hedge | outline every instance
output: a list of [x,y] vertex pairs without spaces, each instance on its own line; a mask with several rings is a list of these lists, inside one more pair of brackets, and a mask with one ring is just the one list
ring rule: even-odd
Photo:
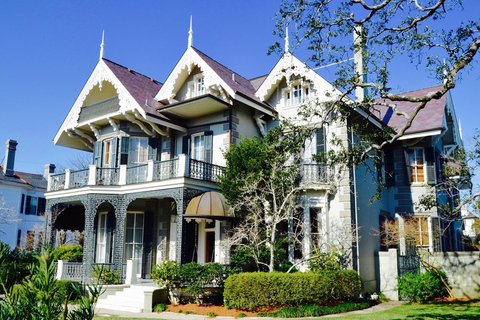
[[232,275],[226,280],[224,294],[224,303],[227,308],[235,308],[240,309],[253,310],[264,307],[291,306],[297,306],[309,304],[322,304],[328,301],[343,301],[359,296],[361,289],[361,279],[357,272],[352,270],[342,270],[319,273],[310,272],[304,273],[294,273],[290,274],[277,272],[267,273],[244,273]]

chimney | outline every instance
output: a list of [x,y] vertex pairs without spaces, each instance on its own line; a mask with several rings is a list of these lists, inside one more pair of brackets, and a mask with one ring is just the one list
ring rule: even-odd
[[56,166],[53,164],[48,164],[44,165],[44,175],[43,175],[45,179],[48,179],[49,174],[54,174]]
[[8,176],[13,176],[14,174],[14,164],[15,158],[16,146],[19,144],[14,140],[7,140],[6,144],[5,163],[5,175]]

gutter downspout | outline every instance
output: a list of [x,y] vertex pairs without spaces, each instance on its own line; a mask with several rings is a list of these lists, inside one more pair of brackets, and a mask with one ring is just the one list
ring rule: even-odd
[[[356,257],[357,271],[360,276],[361,276],[360,272],[359,245],[358,222],[358,211],[357,198],[357,194],[356,177],[355,168],[352,167],[353,183],[353,193],[354,211],[355,231],[356,253]],[[353,129],[354,128],[350,127],[351,137],[351,141],[352,145],[354,142],[354,138]]]

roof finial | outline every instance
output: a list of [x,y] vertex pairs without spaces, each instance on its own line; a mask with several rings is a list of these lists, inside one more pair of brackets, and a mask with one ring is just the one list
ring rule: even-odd
[[290,49],[289,51],[289,37],[288,26],[287,24],[286,29],[285,34],[286,32],[285,41],[285,53],[289,53]]
[[103,29],[102,36],[102,42],[100,46],[101,50],[100,48],[100,53],[99,60],[102,60],[104,55],[104,31]]
[[192,21],[192,15],[190,18],[190,29],[188,33],[189,33],[188,42],[188,47],[192,47],[193,43],[193,38]]

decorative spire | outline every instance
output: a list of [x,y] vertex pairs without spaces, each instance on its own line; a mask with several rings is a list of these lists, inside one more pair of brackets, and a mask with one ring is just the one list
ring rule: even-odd
[[190,29],[188,33],[189,34],[188,41],[188,47],[192,47],[193,43],[193,38],[192,21],[192,15],[190,18]]
[[443,84],[445,85],[447,83],[448,77],[447,67],[445,57],[443,60],[444,69],[443,67],[443,77],[444,75]]
[[286,32],[285,41],[285,53],[289,53],[290,52],[289,47],[289,37],[288,26],[287,24],[286,29],[285,34]]
[[103,29],[102,36],[102,41],[100,47],[100,53],[99,60],[102,60],[104,55],[104,31]]

